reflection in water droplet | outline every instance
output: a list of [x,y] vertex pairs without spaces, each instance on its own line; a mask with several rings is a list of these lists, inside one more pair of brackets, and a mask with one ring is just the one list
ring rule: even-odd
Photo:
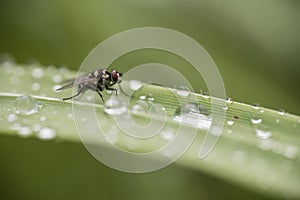
[[8,122],[13,122],[17,120],[17,115],[12,113],[13,114],[9,114],[7,117]]
[[252,108],[257,110],[260,109],[260,105],[258,103],[254,103],[252,106]]
[[22,127],[18,128],[18,134],[21,136],[28,136],[32,134],[32,130],[28,127]]
[[283,155],[288,158],[293,159],[295,159],[298,153],[298,148],[295,146],[287,146],[284,151]]
[[120,98],[118,98],[114,96],[110,97],[105,103],[105,108],[104,110],[107,114],[112,115],[120,115],[126,112],[127,110],[127,108],[125,102]]
[[142,87],[142,83],[138,80],[131,80],[129,83],[130,89],[135,91],[141,88]]
[[60,83],[63,79],[63,77],[59,74],[52,76],[51,80],[55,83]]
[[285,114],[285,110],[281,109],[279,109],[278,112],[279,115],[283,116]]
[[165,130],[159,133],[162,138],[166,140],[172,140],[174,137],[174,132],[170,130]]
[[230,127],[231,126],[234,124],[234,121],[228,120],[227,123]]
[[43,77],[44,75],[44,70],[41,68],[34,68],[31,73],[31,74],[34,78],[39,79]]
[[209,128],[211,124],[211,120],[212,120],[209,112],[204,105],[200,104],[192,103],[187,103],[185,104],[184,104],[180,107],[178,107],[175,113],[175,115],[173,119],[175,121],[181,122],[185,124],[187,124],[200,129],[207,129]]
[[247,155],[244,151],[238,150],[237,150],[233,152],[232,159],[234,163],[241,165],[246,164],[247,160]]
[[257,124],[263,123],[262,122],[262,120],[259,115],[254,115],[251,119],[251,123],[256,125]]
[[139,99],[144,100],[147,98],[145,97],[147,96],[143,95],[139,97]]
[[27,95],[24,95],[17,98],[14,103],[15,108],[15,112],[18,114],[25,115],[30,115],[38,112],[38,108],[39,109],[41,105],[36,99],[32,97]]
[[267,139],[271,137],[272,135],[273,134],[269,131],[266,131],[257,129],[254,131],[256,132],[256,136],[261,139]]
[[52,139],[56,137],[56,133],[55,130],[52,129],[47,127],[43,127],[38,133],[38,137],[43,140],[48,140]]
[[31,87],[32,90],[35,91],[39,91],[41,87],[39,83],[33,83]]

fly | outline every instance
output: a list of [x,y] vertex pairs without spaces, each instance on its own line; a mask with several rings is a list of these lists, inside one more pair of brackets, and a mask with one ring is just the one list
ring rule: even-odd
[[[122,74],[115,70],[109,71],[105,69],[98,69],[88,74],[80,76],[77,78],[64,81],[67,82],[71,82],[66,85],[61,87],[55,90],[58,91],[71,88],[77,86],[78,88],[77,93],[71,97],[63,98],[63,100],[68,100],[78,96],[88,90],[91,90],[97,92],[101,98],[104,103],[104,101],[103,97],[101,93],[103,90],[115,91],[117,96],[117,89],[111,87],[113,86],[113,85],[122,83],[121,82],[121,80]],[[120,87],[121,92],[123,92],[122,88]]]

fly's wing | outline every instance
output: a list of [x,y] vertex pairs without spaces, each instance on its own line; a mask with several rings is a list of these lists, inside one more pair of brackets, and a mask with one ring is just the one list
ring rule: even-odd
[[55,90],[58,91],[68,89],[79,85],[82,84],[88,85],[89,84],[93,84],[98,81],[98,78],[91,78],[84,76],[86,77],[81,76],[83,77],[78,77],[77,79],[73,79],[71,80],[72,82],[57,89]]

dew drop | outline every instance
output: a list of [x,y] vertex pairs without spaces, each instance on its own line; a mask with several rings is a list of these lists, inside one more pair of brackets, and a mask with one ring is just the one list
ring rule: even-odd
[[226,111],[227,109],[228,111],[228,106],[223,106],[222,109]]
[[44,70],[41,68],[34,68],[31,73],[31,74],[34,78],[39,79],[43,77],[44,75]]
[[46,120],[46,117],[45,116],[41,116],[40,119],[41,123],[42,122]]
[[272,135],[273,134],[269,131],[266,131],[258,129],[256,129],[255,132],[256,132],[256,136],[261,139],[267,139],[271,137]]
[[38,111],[41,106],[41,105],[36,99],[32,97],[27,95],[24,95],[17,98],[14,103],[15,108],[15,112],[18,114],[25,115],[30,115],[38,112]]
[[260,105],[258,103],[254,103],[252,106],[252,108],[256,110],[260,109]]
[[127,110],[126,104],[125,103],[121,98],[117,98],[113,96],[105,102],[105,108],[104,110],[107,114],[112,115],[120,115],[126,112]]
[[180,96],[186,97],[190,94],[190,90],[186,87],[184,86],[180,86],[178,90],[176,90],[176,93]]
[[28,127],[22,127],[18,128],[18,135],[23,136],[28,136],[32,134],[32,129]]
[[141,88],[142,87],[142,83],[138,80],[131,80],[129,83],[130,89],[135,91]]
[[39,91],[41,87],[39,83],[34,83],[31,85],[31,89],[34,91]]
[[286,112],[282,109],[279,109],[278,112],[279,115],[283,116],[285,113]]
[[159,133],[162,138],[166,140],[172,140],[173,139],[175,134],[174,133],[173,131],[169,130],[165,130]]
[[59,74],[52,76],[51,80],[55,83],[60,83],[63,79],[63,77]]
[[255,125],[258,124],[262,123],[262,120],[259,115],[254,115],[251,119],[251,123]]
[[52,129],[47,127],[43,127],[38,133],[38,137],[43,140],[48,140],[52,139],[56,137],[56,133],[55,130]]
[[13,122],[17,120],[17,115],[12,113],[13,114],[9,114],[7,117],[8,122]]
[[227,123],[230,127],[231,126],[234,124],[234,121],[230,120],[228,120]]
[[154,101],[156,99],[153,97],[148,97],[149,102],[150,101]]
[[197,128],[202,129],[207,129],[210,127],[211,123],[211,119],[209,111],[207,110],[205,106],[201,104],[191,103],[186,103],[179,107],[178,107],[175,113],[175,115],[173,119],[174,121],[181,122],[185,124],[190,125]]
[[225,101],[227,104],[231,104],[232,103],[232,99],[229,97],[227,97]]

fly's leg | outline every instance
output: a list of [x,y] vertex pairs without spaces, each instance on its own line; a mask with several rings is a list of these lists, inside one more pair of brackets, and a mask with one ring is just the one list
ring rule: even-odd
[[63,101],[71,99],[78,96],[82,93],[86,91],[84,90],[87,88],[83,87],[79,89],[77,93],[77,94],[74,95],[70,97],[66,98],[61,99],[63,100]]
[[115,91],[117,97],[117,89],[113,88],[106,87],[106,90],[113,91]]
[[96,90],[96,91],[99,95],[101,98],[104,104],[104,100],[102,95],[99,90]]

